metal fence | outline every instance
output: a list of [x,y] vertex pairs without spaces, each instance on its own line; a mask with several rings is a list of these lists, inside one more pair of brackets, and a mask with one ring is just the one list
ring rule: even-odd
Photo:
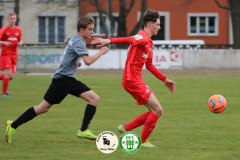
[[[201,49],[233,49],[233,44],[203,44],[205,45],[197,44],[158,44],[153,46],[155,47],[153,48],[162,49],[188,49],[192,50]],[[66,46],[63,44],[24,44],[23,47],[27,47],[42,48],[62,48]],[[121,44],[117,45],[115,44],[111,44],[111,49],[125,49],[129,47],[129,45]],[[95,45],[87,44],[87,47],[92,49],[96,49],[96,47]]]

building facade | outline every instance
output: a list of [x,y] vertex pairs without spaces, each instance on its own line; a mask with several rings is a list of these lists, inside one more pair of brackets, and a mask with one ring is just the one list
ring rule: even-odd
[[[147,0],[146,3],[147,4],[146,8],[149,8],[158,11],[160,14],[161,29],[157,36],[153,37],[153,40],[203,40],[207,44],[227,44],[232,43],[232,38],[231,34],[232,30],[231,25],[229,11],[218,7],[215,0]],[[104,36],[103,27],[100,21],[100,17],[96,7],[93,3],[90,3],[85,1],[80,3],[80,15],[92,15],[96,19],[96,23],[95,36]],[[133,7],[129,13],[127,17],[126,23],[128,34],[129,34],[139,20],[140,16],[141,4],[142,0],[135,0]],[[111,0],[112,5],[111,10],[117,17],[119,13],[119,0]],[[107,12],[108,7],[107,0],[98,0],[101,8]],[[228,6],[228,0],[218,0],[224,6]],[[130,7],[130,1],[126,1],[126,8]],[[118,34],[117,33],[117,28],[114,28],[114,35]],[[118,26],[118,23],[113,26]]]
[[[232,44],[232,30],[229,11],[219,8],[214,0],[146,0],[146,8],[154,9],[160,13],[161,29],[157,36],[152,37],[153,40],[202,40],[207,44]],[[79,16],[90,15],[95,18],[96,22],[93,36],[106,36],[106,33],[100,20],[100,15],[93,0],[86,1],[72,0],[19,0],[19,25],[22,29],[23,33],[23,40],[25,44],[62,44],[64,38],[71,36],[76,34],[76,25]],[[142,0],[135,0],[134,4],[126,18],[126,22],[127,34],[129,35],[139,20],[141,14]],[[7,24],[6,18],[8,13],[14,11],[15,0],[0,0],[0,27],[1,27]],[[120,8],[120,0],[111,0],[111,7],[112,15],[115,19],[119,16]],[[101,7],[105,12],[108,12],[108,4],[109,0],[98,0]],[[112,36],[118,36],[117,32],[118,22],[114,21]],[[108,27],[110,23],[106,14],[103,14],[103,19]],[[228,6],[228,0],[218,0],[224,6]],[[130,0],[126,0],[126,9],[128,9],[131,2]]]
[[[75,0],[32,0],[19,0],[19,25],[22,29],[23,37],[23,42],[26,44],[63,44],[63,42],[66,37],[75,35],[77,30],[77,24],[79,8],[76,4]],[[14,12],[15,0],[0,0],[0,27],[8,24],[7,20],[7,16],[9,12]]]

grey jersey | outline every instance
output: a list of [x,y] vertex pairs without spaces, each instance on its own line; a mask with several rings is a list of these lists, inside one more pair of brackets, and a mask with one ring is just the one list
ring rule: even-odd
[[54,79],[60,78],[64,76],[66,76],[76,78],[76,74],[77,68],[81,60],[81,58],[83,55],[87,55],[89,54],[87,49],[85,40],[80,37],[79,35],[75,35],[75,36],[68,38],[68,45],[67,45],[65,50],[63,59],[59,68],[54,74],[52,77]]

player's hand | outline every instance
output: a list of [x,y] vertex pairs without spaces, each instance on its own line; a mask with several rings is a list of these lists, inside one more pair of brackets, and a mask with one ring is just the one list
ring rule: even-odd
[[17,46],[18,45],[20,47],[22,47],[23,44],[22,41],[18,42]]
[[177,84],[171,80],[170,81],[167,77],[166,80],[165,79],[164,83],[168,88],[171,92],[174,92],[175,88],[175,84]]
[[78,67],[81,67],[82,63],[80,62],[78,65]]
[[7,46],[9,46],[13,44],[10,42],[4,42],[3,44]]
[[103,55],[105,54],[109,51],[108,47],[105,46],[101,48],[100,51],[102,54]]
[[103,39],[99,37],[94,37],[92,41],[91,40],[91,44],[97,44],[96,47],[101,47],[110,43],[112,42],[108,39]]
[[68,45],[68,39],[65,39],[64,42],[65,45]]

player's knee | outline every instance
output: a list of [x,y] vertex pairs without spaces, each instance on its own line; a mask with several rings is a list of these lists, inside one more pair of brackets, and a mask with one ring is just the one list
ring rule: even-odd
[[100,97],[96,94],[93,96],[92,96],[88,102],[89,104],[93,104],[91,105],[97,106],[100,101]]
[[155,110],[155,114],[159,115],[160,117],[163,113],[163,109],[161,107]]
[[44,106],[40,104],[40,105],[34,107],[35,111],[37,115],[45,113],[49,111],[50,107],[51,106]]
[[97,104],[96,107],[100,101],[100,98],[97,94],[94,99],[94,102]]

